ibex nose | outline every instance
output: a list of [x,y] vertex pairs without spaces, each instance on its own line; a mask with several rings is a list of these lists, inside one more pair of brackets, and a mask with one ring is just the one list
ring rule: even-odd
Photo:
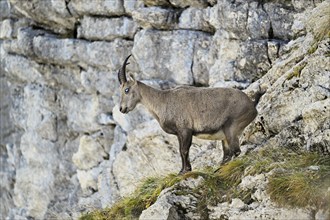
[[125,113],[127,112],[127,108],[126,107],[124,108],[120,107],[120,110],[119,108],[120,112]]

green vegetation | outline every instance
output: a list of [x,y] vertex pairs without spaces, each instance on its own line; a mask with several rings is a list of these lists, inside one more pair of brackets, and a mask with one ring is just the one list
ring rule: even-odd
[[[297,65],[293,67],[292,71],[288,73],[290,74],[287,75],[287,80],[291,80],[294,76],[295,77],[299,78],[303,69],[306,67],[307,63],[305,62],[303,63],[297,64]],[[316,46],[316,48],[315,51],[317,48]]]
[[[280,149],[264,148],[256,152],[251,153],[236,159],[225,164],[216,169],[209,167],[203,170],[191,172],[181,176],[171,174],[165,177],[159,178],[154,177],[146,179],[131,196],[120,201],[110,208],[102,210],[98,210],[87,213],[80,218],[82,220],[129,219],[134,219],[138,218],[142,211],[154,203],[162,190],[168,187],[174,187],[176,193],[181,195],[192,194],[198,199],[197,210],[202,218],[209,216],[208,215],[207,205],[215,205],[220,202],[231,201],[232,198],[239,198],[246,203],[252,202],[251,196],[253,189],[247,191],[237,188],[244,176],[272,172],[269,178],[268,187],[267,191],[274,202],[281,206],[302,207],[307,207],[314,210],[329,208],[330,202],[330,196],[327,190],[330,185],[330,156],[322,156],[315,153],[299,152],[294,152],[284,148]],[[197,178],[202,176],[203,180],[196,189],[193,189],[180,187],[177,183],[188,178]],[[317,166],[318,170],[308,168],[311,166]]]
[[172,174],[162,178],[151,177],[146,179],[136,190],[130,197],[125,198],[114,204],[111,208],[107,208],[103,210],[96,210],[88,213],[80,217],[80,220],[96,220],[117,219],[124,220],[135,219],[139,217],[143,210],[147,208],[156,201],[157,197],[163,189],[170,187],[182,180],[184,177],[179,176]]

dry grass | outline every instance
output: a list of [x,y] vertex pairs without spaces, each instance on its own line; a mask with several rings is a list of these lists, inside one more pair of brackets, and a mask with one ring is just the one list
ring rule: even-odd
[[[305,154],[295,156],[285,164],[285,169],[276,172],[270,177],[267,191],[273,201],[282,206],[300,207],[301,208],[307,207],[316,210],[329,208],[330,204],[330,192],[327,190],[330,185],[330,156],[319,156],[316,154]],[[307,168],[312,165],[317,165],[320,170],[311,170]]]

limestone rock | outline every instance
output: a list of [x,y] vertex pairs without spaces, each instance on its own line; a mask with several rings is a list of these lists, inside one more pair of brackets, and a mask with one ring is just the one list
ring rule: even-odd
[[167,219],[176,220],[180,219],[178,212],[173,204],[171,204],[168,197],[170,197],[170,193],[167,193],[167,191],[163,191],[156,203],[155,203],[147,209],[143,211],[139,219],[141,220],[146,219],[160,219],[165,220]]
[[129,132],[135,129],[142,123],[146,121],[148,121],[152,119],[152,117],[146,110],[142,105],[138,105],[133,111],[127,114],[124,114],[119,111],[119,106],[117,105],[112,109],[114,119],[118,125],[120,125],[123,130],[127,132]]
[[202,140],[197,138],[193,138],[193,142],[191,147],[190,150],[190,158],[193,169],[194,170],[203,169],[203,167],[217,166],[221,164],[223,159],[223,151],[221,141],[214,141]]
[[[81,72],[80,68],[75,67],[73,68],[67,68],[55,66],[45,66],[23,56],[6,54],[5,56],[1,57],[2,59],[3,68],[7,71],[12,73],[10,77],[18,81],[29,83],[36,83],[42,85],[46,85],[53,89],[61,88],[69,90],[76,92],[83,90],[80,73]],[[92,85],[89,86],[92,87]]]
[[69,9],[72,14],[85,15],[93,15],[114,16],[118,16],[123,15],[125,11],[123,3],[125,1],[119,0],[114,0],[110,1],[106,0],[95,0],[92,2],[88,0],[71,0],[68,5]]
[[[128,136],[127,144],[123,151],[118,154],[113,165],[113,173],[116,178],[121,197],[127,195],[134,190],[135,186],[130,183],[137,182],[151,175],[160,175],[171,172],[176,172],[180,166],[180,159],[175,136],[170,136],[167,138],[163,138],[166,134],[160,130],[159,126],[155,120],[143,123],[134,130],[132,130]],[[134,171],[130,167],[135,167]],[[139,169],[139,173],[135,171]]]
[[34,62],[22,56],[12,55],[8,55],[6,56],[1,58],[3,66],[3,68],[12,73],[11,77],[15,78],[18,80],[22,81],[33,82],[32,81],[41,83],[43,81],[41,75],[41,74],[38,70],[38,65]]
[[[248,33],[249,37],[247,38],[258,39],[262,38],[260,39],[268,38],[272,39],[274,36],[271,35],[272,21],[269,17],[270,15],[263,8],[263,6],[256,2],[252,2],[248,4],[247,16],[246,21],[246,29]],[[285,21],[288,22],[292,22],[290,21]]]
[[101,203],[103,208],[108,207],[110,203],[111,204],[112,204],[120,198],[120,194],[119,189],[117,183],[116,176],[113,175],[113,164],[116,159],[118,154],[126,147],[126,139],[127,141],[126,133],[122,130],[120,126],[116,126],[115,130],[114,131],[114,140],[112,145],[111,146],[109,154],[109,160],[107,161],[103,161],[101,164],[102,168],[102,172],[99,176],[98,181],[98,189],[101,195]]
[[111,167],[111,162],[107,160],[103,161],[99,167],[99,168],[101,172],[98,176],[97,183],[97,190],[99,193],[99,199],[102,206],[102,208],[104,208],[108,207],[113,204],[113,203],[119,199],[117,192],[118,189],[116,188],[115,183],[111,174],[112,166]]
[[323,1],[316,0],[318,1],[312,2],[304,0],[302,1],[292,1],[292,4],[295,9],[299,11],[303,11],[302,10],[314,7],[322,2]]
[[182,8],[191,7],[201,8],[206,7],[208,6],[208,2],[203,0],[181,0],[183,1],[177,0],[169,0],[169,1],[173,6]]
[[116,123],[113,118],[112,114],[106,113],[100,113],[102,114],[98,115],[97,120],[98,124],[105,125],[115,125]]
[[316,132],[310,136],[307,140],[306,147],[307,150],[315,151],[324,154],[328,154],[330,151],[329,145],[330,137],[330,129],[324,129],[324,130]]
[[235,81],[254,81],[262,76],[267,73],[267,72],[271,67],[271,63],[269,62],[267,41],[247,41],[240,44],[240,48],[239,55],[236,60],[237,70],[234,76]]
[[170,6],[170,4],[169,0],[143,0],[143,2],[145,5],[150,7],[151,6],[162,6],[167,7],[165,6]]
[[92,168],[99,164],[103,159],[103,157],[106,157],[107,155],[103,147],[95,138],[85,135],[80,138],[80,140],[78,152],[73,155],[72,159],[74,163],[78,168],[83,170]]
[[41,110],[40,112],[41,116],[41,121],[36,130],[44,140],[45,139],[55,142],[53,141],[56,141],[58,137],[57,134],[57,118],[55,114],[49,111],[45,110]]
[[[112,71],[117,70],[121,66],[122,62],[131,49],[133,45],[131,41],[120,39],[116,39],[111,42],[98,41],[90,43],[89,41],[74,39],[60,39],[40,31],[31,30],[29,27],[25,29],[20,29],[18,33],[18,40],[16,44],[8,45],[7,50],[31,57],[41,61],[56,64],[67,65],[78,64],[84,67],[88,68],[87,65],[94,66]],[[109,56],[109,54],[114,54],[122,51],[122,57],[114,56]]]
[[[11,137],[11,132],[14,132],[15,130],[14,124],[11,121],[9,110],[10,109],[11,101],[8,97],[10,93],[9,86],[2,76],[0,76],[0,100],[1,98],[0,107],[1,111],[0,112],[1,121],[0,126],[0,136],[2,139],[2,145],[11,146],[15,146],[14,144],[10,145],[8,145],[7,139]],[[11,155],[13,156],[12,160],[14,161],[17,156],[18,155]],[[9,159],[10,158],[10,154],[8,154]]]
[[124,1],[124,5],[125,11],[128,15],[132,16],[133,12],[144,6],[144,5],[143,1],[137,0],[131,0],[129,1]]
[[[176,192],[179,192],[181,188],[188,189],[194,189],[199,186],[199,185],[204,179],[200,177],[196,179],[190,178],[186,179],[171,187],[162,191],[158,198],[156,202],[147,209],[143,211],[139,219],[143,220],[144,219],[174,219],[172,220],[179,219],[200,219],[200,216],[196,213],[191,212],[195,207],[197,200],[193,195],[177,195]],[[182,211],[183,208],[186,211]]]
[[270,64],[275,63],[276,59],[280,57],[279,53],[281,45],[284,42],[276,40],[272,40],[267,42],[267,47],[268,51],[267,52],[267,56],[269,60]]
[[241,210],[243,210],[247,208],[247,206],[242,200],[235,198],[236,199],[232,199],[232,201],[230,205],[232,209]]
[[236,198],[232,199],[231,203],[225,202],[213,207],[208,207],[210,211],[209,215],[210,219],[217,219],[225,217],[229,219],[235,219],[258,218],[267,219],[270,215],[276,219],[293,218],[306,219],[310,218],[311,214],[308,210],[302,209],[290,209],[279,207],[272,203],[269,197],[266,192],[268,178],[269,174],[260,174],[255,176],[248,176],[244,177],[238,187],[244,190],[251,190],[255,192],[251,195],[251,199],[255,201],[250,204],[246,204],[241,200]]
[[[33,48],[34,47],[33,42],[34,37],[38,36],[43,34],[44,32],[40,30],[35,30],[30,27],[26,27],[28,28],[22,28],[18,30],[17,36],[17,40],[13,42],[9,42],[7,49],[8,52],[12,52],[31,57],[35,58],[35,54]],[[46,35],[49,36],[49,35],[50,34]]]
[[133,39],[134,36],[137,30],[137,26],[133,20],[126,17],[118,18],[109,18],[111,19],[103,18],[97,18],[88,16],[84,16],[81,22],[81,26],[78,27],[77,33],[77,37],[92,40],[112,40],[116,38],[120,38]]
[[230,219],[238,219],[243,220],[248,218],[249,219],[259,218],[264,219],[268,219],[270,215],[271,217],[277,219],[297,219],[295,218],[302,219],[309,219],[310,215],[308,212],[300,209],[293,210],[276,208],[275,206],[261,208],[260,206],[256,209],[252,209],[247,211],[241,212],[240,212],[236,210],[232,210],[230,209],[227,211],[220,205],[216,207],[211,207],[210,218],[211,219],[227,218]]
[[10,17],[10,12],[11,12],[10,8],[10,4],[5,0],[1,0],[0,3],[0,20],[5,20],[5,19]]
[[85,195],[91,194],[91,192],[96,191],[98,188],[97,184],[98,182],[98,177],[101,171],[102,170],[98,167],[87,170],[77,170],[77,175],[81,188]]
[[[240,39],[247,40],[250,36],[254,38],[259,38],[268,37],[268,32],[269,22],[266,14],[262,9],[257,7],[257,3],[252,1],[251,7],[249,2],[243,1],[227,2],[229,1],[220,1],[214,8],[212,12],[211,19],[211,24],[218,29],[223,29],[229,33],[230,38],[236,39]],[[250,6],[253,10],[250,11]]]
[[48,203],[53,199],[54,195],[51,189],[53,188],[54,180],[54,174],[45,169],[41,167],[37,168],[28,167],[17,170],[16,180],[14,192],[15,192],[14,202],[17,207],[25,207],[26,215],[31,216],[35,218],[43,218],[47,210]]
[[45,26],[52,29],[54,32],[61,33],[67,33],[73,30],[75,20],[72,16],[70,11],[67,7],[65,0],[51,1],[34,0],[27,2],[16,0],[10,0],[11,5],[12,5],[21,13],[27,17],[32,19]]
[[[93,66],[103,66],[109,69],[114,70],[120,67],[121,63],[124,58],[124,55],[120,60],[120,57],[114,56],[109,56],[109,54],[114,54],[117,50],[122,50],[123,52],[130,51],[132,44],[130,41],[119,39],[117,39],[112,42],[104,42],[104,41],[89,43],[85,41],[81,40],[61,39],[50,38],[39,36],[33,39],[34,52],[38,58],[45,60],[52,63],[64,64],[75,63],[75,62],[80,63],[83,67],[87,64]],[[49,50],[44,50],[46,46]]]
[[18,20],[14,18],[9,18],[0,22],[0,39],[8,39],[17,38],[18,33],[19,29],[25,28],[32,24],[31,20],[27,19],[20,19]]
[[304,133],[309,134],[310,134],[314,133],[323,128],[329,128],[330,122],[328,119],[328,115],[330,114],[330,102],[329,98],[324,100],[315,102],[310,105],[305,107],[302,111],[302,115],[303,121],[305,125],[304,129]]
[[[320,61],[324,59],[320,49],[320,53],[316,53],[311,57],[296,64],[274,83],[272,88],[270,89],[272,95],[265,95],[264,99],[261,103],[263,111],[267,112],[268,110],[272,111],[276,109],[277,118],[283,118],[284,120],[273,121],[271,127],[268,127],[270,122],[265,115],[260,115],[260,120],[262,116],[262,123],[267,130],[266,131],[277,134],[278,133],[285,128],[288,122],[293,122],[292,128],[290,133],[294,132],[296,137],[302,140],[298,141],[306,146],[306,141],[303,136],[304,131],[302,131],[300,126],[298,126],[302,113],[303,108],[297,106],[310,106],[310,104],[323,99],[328,96],[326,91],[321,89],[321,90],[314,86],[316,80],[322,85],[324,81],[323,77],[328,77],[329,73],[320,69],[323,65],[322,62],[316,66],[312,66],[308,63],[314,59],[320,60]],[[324,117],[319,115],[314,125],[310,124],[311,127],[307,128],[306,132],[316,126],[321,126],[325,122]],[[290,108],[280,107],[284,102],[289,102],[292,104]],[[324,107],[321,105],[319,110],[321,115],[326,114]],[[279,85],[283,85],[286,90],[279,92],[278,87]],[[296,71],[301,72],[295,76],[291,75]],[[328,101],[324,100],[324,105],[328,105]],[[313,106],[317,106],[316,102]],[[308,116],[306,115],[306,121]],[[272,117],[274,117],[273,113]]]
[[210,24],[211,8],[199,9],[200,8],[189,7],[181,13],[178,23],[178,28],[181,29],[185,29],[198,30],[206,32],[214,33],[215,31],[214,27]]
[[174,30],[178,29],[191,30],[198,30],[213,33],[215,28],[209,23],[211,10],[208,8],[202,9],[198,8],[190,7],[184,10],[174,9],[155,7],[148,7],[146,8],[139,8],[132,14],[135,21],[144,28],[148,29],[153,28],[163,30]]
[[252,176],[246,176],[242,179],[240,185],[239,183],[239,188],[243,189],[244,190],[250,190],[254,188],[260,188],[265,189],[267,181],[267,176],[264,174],[258,174],[260,175]]
[[3,21],[0,24],[0,39],[8,39],[12,37],[13,33],[13,22],[14,24],[13,20],[9,19],[7,19]]
[[[324,106],[328,106],[327,98],[330,93],[325,89],[329,80],[329,74],[326,66],[328,62],[328,58],[324,55],[326,50],[324,46],[328,39],[319,42],[317,50],[311,51],[314,39],[312,35],[308,34],[305,37],[296,39],[290,43],[289,49],[282,62],[277,62],[258,83],[259,85],[265,83],[269,86],[266,93],[260,102],[258,109],[260,113],[255,123],[250,126],[261,127],[260,132],[255,132],[254,143],[261,143],[258,141],[267,140],[265,145],[295,147],[310,149],[312,140],[316,143],[312,149],[321,152],[328,152],[327,148],[328,137],[324,135],[325,141],[320,141],[320,136],[314,139],[315,136],[310,133],[314,128],[318,127],[320,131],[327,131],[323,126],[329,123],[323,120],[327,112]],[[308,120],[307,106],[315,106],[310,108],[320,108],[316,111],[318,116],[311,125],[306,127],[304,132],[304,123],[302,115],[304,109],[298,106],[306,106],[306,115],[305,120]],[[314,8],[321,14],[326,12],[322,12],[325,7],[330,7],[325,2],[323,7]],[[272,120],[266,116],[268,111],[272,115],[272,119],[277,118],[278,120]],[[284,107],[283,103],[291,103],[289,108]],[[277,113],[272,112],[275,108]],[[250,127],[245,130],[249,131]],[[321,16],[325,19],[329,18]],[[315,20],[310,19],[311,22]]]
[[141,26],[148,29],[150,28],[163,29],[167,30],[170,29],[174,29],[177,25],[179,14],[179,12],[175,10],[171,9],[166,9],[155,7],[150,7],[146,8],[140,8],[135,11],[132,13],[134,21],[135,21]]
[[[229,38],[229,33],[219,31],[213,36],[212,45],[212,51],[211,52],[214,58],[209,61],[211,65],[210,68],[209,84],[213,85],[220,81],[252,82],[264,75],[271,67],[269,55],[271,53],[268,48],[268,44],[266,40],[258,40],[244,41],[228,39]],[[277,52],[271,56],[275,57],[277,56]]]
[[209,84],[212,85],[219,81],[230,81],[234,78],[234,74],[236,71],[235,61],[238,56],[239,46],[240,42],[236,40],[230,40],[228,34],[224,32],[217,31],[213,37],[211,45],[210,55],[211,59],[211,64],[209,70]]
[[83,130],[93,132],[98,130],[102,127],[95,123],[97,119],[97,116],[101,113],[99,107],[99,97],[95,95],[74,95],[70,92],[67,92],[59,94],[59,98],[64,105],[64,109],[67,113],[67,122],[69,127],[77,131],[81,131]]
[[271,29],[269,30],[270,38],[282,39],[285,40],[292,39],[293,35],[291,29],[293,22],[293,13],[289,12],[290,10],[286,8],[279,4],[273,3],[265,3],[264,7],[269,17],[269,20],[271,24]]
[[89,68],[85,71],[81,71],[81,73],[80,77],[82,86],[89,92],[93,94],[100,93],[105,96],[109,97],[113,96],[117,88],[119,88],[119,84],[117,76],[118,75],[107,71],[100,71],[96,69],[92,68]]
[[[95,193],[88,197],[80,197],[78,203],[79,209],[82,210],[87,210],[100,209],[102,207],[101,204],[100,200],[100,196],[98,192]],[[76,220],[80,216],[78,212],[77,214],[79,215],[75,216]]]
[[[150,79],[154,78],[172,80],[179,84],[193,84],[194,81],[193,74],[204,74],[200,72],[202,68],[196,69],[196,71],[191,70],[198,65],[205,66],[205,63],[197,63],[202,60],[197,58],[197,48],[206,49],[209,47],[210,36],[198,32],[184,31],[163,32],[150,30],[145,30],[138,33],[135,38],[133,50],[133,54],[139,66],[144,78]],[[163,56],[158,56],[158,51],[162,51]]]
[[122,151],[126,144],[127,138],[127,136],[125,132],[121,127],[122,126],[116,126],[115,130],[114,131],[114,139],[113,144],[110,149],[110,158],[109,162],[111,166],[112,166],[119,152],[120,153]]

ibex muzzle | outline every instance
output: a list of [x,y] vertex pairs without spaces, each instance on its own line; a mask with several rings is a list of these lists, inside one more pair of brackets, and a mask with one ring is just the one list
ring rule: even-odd
[[159,90],[146,85],[132,77],[127,80],[125,70],[129,56],[125,60],[122,67],[118,73],[118,77],[120,84],[121,93],[120,110],[123,113],[127,113],[133,110],[138,103],[143,104],[159,123],[162,129],[167,133],[176,135],[179,142],[182,165],[180,175],[192,170],[189,158],[189,151],[192,141],[193,136],[205,139],[216,140],[222,140],[224,155],[224,162],[239,154],[240,150],[238,137],[242,132],[245,127],[253,121],[257,114],[256,105],[262,93],[257,93],[254,103],[246,94],[239,90],[230,88],[206,88],[185,86],[167,90]]

